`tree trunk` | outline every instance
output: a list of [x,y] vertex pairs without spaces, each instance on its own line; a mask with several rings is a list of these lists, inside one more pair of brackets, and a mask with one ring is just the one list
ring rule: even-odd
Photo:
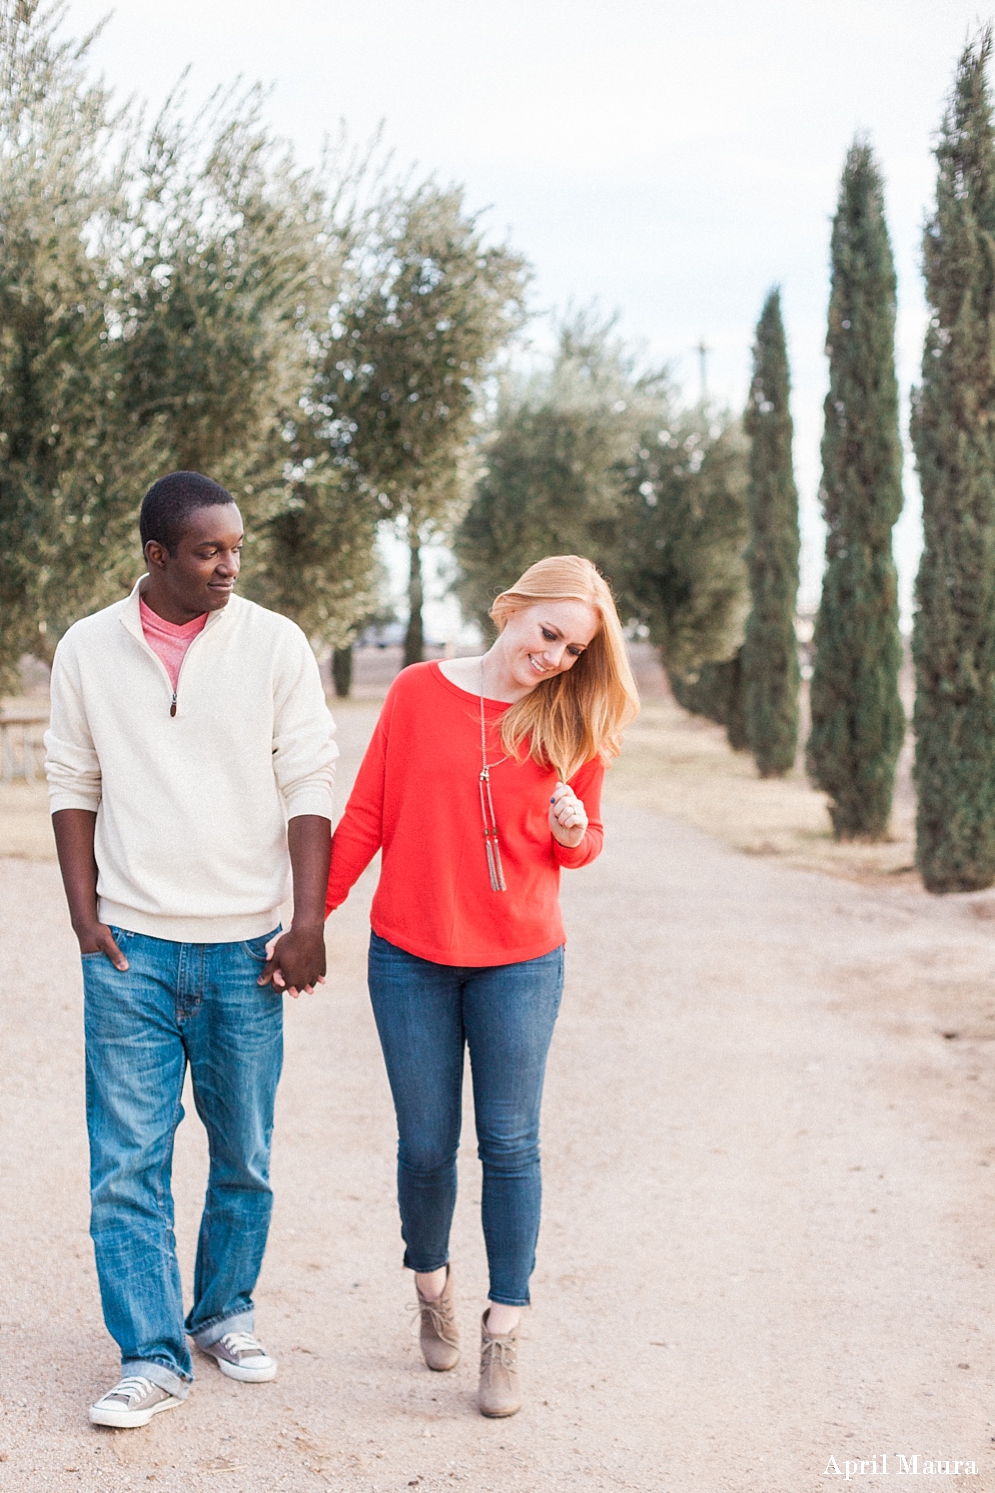
[[337,698],[347,698],[350,693],[353,675],[353,646],[351,644],[344,648],[333,649],[331,669],[335,692]]
[[409,581],[408,585],[409,619],[405,638],[403,667],[423,661],[424,653],[424,639],[422,613],[423,599],[423,587],[420,552],[420,540],[414,525],[409,525]]

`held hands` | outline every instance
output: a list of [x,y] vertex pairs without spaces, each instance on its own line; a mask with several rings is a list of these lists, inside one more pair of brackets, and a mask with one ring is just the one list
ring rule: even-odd
[[555,840],[566,848],[576,848],[581,842],[588,827],[588,820],[583,803],[579,800],[571,788],[563,782],[558,782],[550,802],[549,816],[549,828]]
[[270,941],[266,949],[267,961],[257,982],[261,986],[271,983],[276,991],[285,991],[295,998],[302,992],[312,994],[315,985],[325,983],[326,962],[323,923],[313,927],[295,924],[282,935]]

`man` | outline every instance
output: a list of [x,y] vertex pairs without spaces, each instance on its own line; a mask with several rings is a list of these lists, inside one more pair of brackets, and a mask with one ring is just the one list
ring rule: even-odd
[[[275,1094],[282,1061],[282,998],[272,976],[294,995],[324,979],[323,924],[336,746],[314,655],[296,624],[232,594],[240,564],[243,523],[230,493],[199,473],[176,472],[155,482],[143,499],[140,526],[147,568],[128,598],[70,627],[54,655],[47,767],[55,838],[73,926],[81,949],[85,1002],[87,1116],[91,1161],[91,1227],[106,1325],[122,1352],[122,1380],[89,1409],[92,1423],[132,1428],[183,1402],[193,1375],[186,1333],[230,1377],[248,1382],[273,1379],[277,1365],[253,1335],[253,1296],[272,1214],[269,1161]],[[172,1148],[188,1062],[195,1100],[210,1141],[210,1174],[197,1251],[193,1305],[184,1322],[170,1187]],[[292,877],[294,923],[267,957]]]

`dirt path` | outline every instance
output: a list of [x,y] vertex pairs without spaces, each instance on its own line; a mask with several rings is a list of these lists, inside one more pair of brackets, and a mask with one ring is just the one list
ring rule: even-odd
[[[990,897],[934,901],[906,886],[879,892],[734,853],[679,820],[622,805],[609,810],[609,847],[597,866],[564,879],[570,941],[567,994],[551,1060],[545,1116],[546,1211],[525,1354],[528,1407],[510,1423],[486,1423],[475,1412],[473,1335],[485,1287],[472,1137],[466,1141],[455,1241],[468,1354],[450,1377],[425,1372],[406,1318],[411,1279],[399,1268],[391,1114],[363,980],[370,875],[329,929],[334,978],[322,998],[291,1008],[274,1162],[277,1210],[259,1297],[258,1328],[282,1361],[275,1385],[235,1386],[202,1359],[189,1403],[140,1432],[91,1432],[84,1408],[116,1373],[115,1350],[103,1330],[87,1231],[79,973],[54,864],[0,861],[0,1200],[0,1490],[129,1489],[305,1490],[544,1493],[548,1490],[750,1490],[797,1493],[844,1484],[823,1470],[866,1459],[860,1487],[892,1485],[870,1474],[872,1456],[911,1457],[977,1462],[960,1486],[995,1491],[992,1311],[995,1136],[992,1131],[995,933]],[[202,1133],[193,1112],[180,1130],[176,1163],[177,1224],[188,1278],[204,1174]],[[373,711],[355,706],[341,718],[348,761],[354,764]]]

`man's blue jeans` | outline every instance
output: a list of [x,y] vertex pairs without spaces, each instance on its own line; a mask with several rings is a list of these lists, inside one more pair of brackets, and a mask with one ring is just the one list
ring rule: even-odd
[[398,1121],[398,1188],[406,1266],[421,1274],[433,1271],[448,1263],[450,1227],[457,1191],[456,1157],[460,1137],[464,1048],[469,1047],[479,1156],[483,1167],[482,1220],[490,1274],[490,1300],[514,1306],[527,1305],[540,1219],[539,1117],[546,1060],[563,988],[564,947],[529,961],[494,967],[454,967],[423,960],[372,934],[369,957],[369,986]]
[[[257,984],[270,934],[244,942],[184,945],[115,928],[111,929],[131,967],[122,973],[101,953],[82,955],[85,998],[87,1116],[91,1162],[91,1227],[106,1327],[121,1349],[123,1372],[141,1375],[182,1398],[193,1375],[186,1332],[203,1348],[231,1330],[252,1330],[254,1289],[265,1249],[272,1207],[269,1166],[275,1095],[282,1064],[282,996]],[[174,1135],[183,1114],[181,1094],[188,1061],[197,1110],[208,1132],[210,1172],[197,1252],[192,1309],[184,1322],[170,1185]]]

